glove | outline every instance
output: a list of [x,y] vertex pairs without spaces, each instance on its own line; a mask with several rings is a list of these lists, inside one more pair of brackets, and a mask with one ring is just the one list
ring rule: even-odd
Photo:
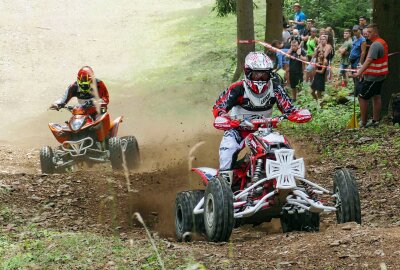
[[288,120],[292,122],[301,123],[309,122],[312,118],[312,114],[306,109],[300,109],[302,110],[298,110],[292,113],[288,116]]
[[228,130],[230,129],[239,127],[239,126],[241,122],[238,120],[231,120],[230,116],[229,115],[225,113],[221,113],[220,115],[215,118],[214,123],[214,127],[217,129],[224,130]]
[[61,107],[62,109],[62,105],[54,103],[50,105],[49,109],[52,110],[57,110],[58,111]]
[[231,120],[230,123],[231,128],[235,129],[239,127],[241,123],[241,121],[239,120]]

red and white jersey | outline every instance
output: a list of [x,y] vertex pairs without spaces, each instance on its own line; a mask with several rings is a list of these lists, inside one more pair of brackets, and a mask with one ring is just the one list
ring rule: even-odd
[[277,104],[278,109],[284,114],[289,114],[298,109],[293,105],[292,102],[283,88],[278,82],[271,80],[269,84],[269,88],[264,94],[258,95],[247,89],[246,83],[242,80],[233,84],[224,91],[219,97],[213,107],[213,111],[214,117],[230,112],[232,118],[240,118],[240,114],[258,114],[267,117],[271,116],[273,105]]

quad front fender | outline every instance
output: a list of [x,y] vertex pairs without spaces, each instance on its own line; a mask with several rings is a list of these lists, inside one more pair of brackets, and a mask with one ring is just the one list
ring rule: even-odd
[[199,175],[200,175],[205,186],[207,186],[208,182],[214,177],[217,175],[218,172],[219,171],[213,168],[204,167],[200,167],[198,168],[192,168],[192,172],[193,171]]
[[122,121],[123,116],[121,116],[117,118],[111,123],[110,128],[110,138],[112,137],[116,137],[118,132],[119,125]]

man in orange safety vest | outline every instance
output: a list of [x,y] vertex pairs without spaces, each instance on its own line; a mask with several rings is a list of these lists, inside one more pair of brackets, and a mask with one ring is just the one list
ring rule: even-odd
[[[379,30],[377,24],[371,24],[366,28],[368,37],[372,42],[366,59],[361,67],[354,75],[356,77],[363,76],[362,80],[359,85],[357,91],[360,107],[361,118],[360,127],[363,128],[371,126],[376,126],[379,124],[381,108],[381,90],[383,82],[389,72],[388,67],[388,45],[383,39],[379,37]],[[368,100],[372,98],[373,112],[373,119],[367,123],[367,116]]]

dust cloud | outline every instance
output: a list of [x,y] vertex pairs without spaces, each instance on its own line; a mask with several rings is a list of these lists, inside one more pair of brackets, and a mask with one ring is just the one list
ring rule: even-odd
[[[0,10],[2,14],[0,21],[0,51],[0,121],[7,124],[0,134],[0,142],[39,148],[43,144],[56,145],[55,140],[46,125],[50,122],[61,123],[69,118],[69,113],[63,112],[47,111],[48,106],[63,94],[68,85],[74,81],[78,69],[84,65],[92,66],[96,76],[105,82],[110,91],[110,104],[109,109],[112,120],[122,114],[125,120],[121,128],[122,135],[130,134],[138,137],[139,143],[146,144],[152,143],[161,144],[192,136],[205,126],[209,126],[210,118],[197,115],[180,119],[178,115],[169,112],[169,117],[151,114],[151,109],[154,105],[151,99],[143,100],[140,91],[152,91],[158,96],[157,89],[147,89],[145,84],[139,90],[133,87],[135,80],[148,70],[174,64],[161,62],[159,56],[165,54],[172,49],[164,32],[179,22],[179,12],[197,9],[212,4],[213,0],[142,0],[130,1],[126,0],[106,1],[35,1],[23,0],[9,1],[0,1]],[[164,93],[166,102],[169,97]]]

